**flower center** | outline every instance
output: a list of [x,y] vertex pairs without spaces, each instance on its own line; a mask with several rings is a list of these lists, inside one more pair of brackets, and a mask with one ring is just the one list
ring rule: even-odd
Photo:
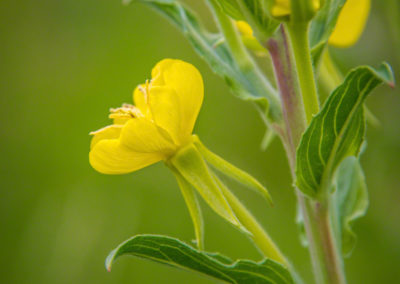
[[122,120],[140,117],[144,117],[144,116],[140,110],[136,107],[134,105],[128,104],[123,104],[122,107],[116,108],[111,108],[109,118],[112,119],[116,120],[117,119],[124,119]]

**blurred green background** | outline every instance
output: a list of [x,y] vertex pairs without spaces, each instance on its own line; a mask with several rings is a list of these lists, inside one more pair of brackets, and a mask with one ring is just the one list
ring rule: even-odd
[[[89,133],[108,124],[108,108],[118,106],[123,102],[131,102],[131,93],[135,86],[150,77],[150,69],[162,58],[179,58],[195,64],[203,74],[205,85],[205,100],[195,131],[210,148],[238,166],[250,172],[270,188],[276,204],[272,210],[256,195],[233,184],[234,189],[255,214],[306,278],[311,279],[307,250],[300,245],[294,221],[295,203],[285,155],[279,141],[275,141],[267,151],[260,152],[259,146],[264,130],[263,124],[251,105],[233,97],[225,85],[194,52],[181,34],[160,15],[140,4],[125,7],[117,0],[30,0],[21,1],[1,0],[0,5],[0,139],[0,217],[1,235],[0,283],[212,283],[208,278],[133,258],[120,259],[110,274],[104,268],[104,260],[111,249],[132,235],[143,233],[166,234],[190,242],[193,237],[191,220],[172,174],[160,163],[132,174],[120,176],[105,176],[94,171],[88,164]],[[370,192],[370,207],[367,215],[354,226],[360,239],[352,257],[345,262],[349,283],[398,283],[400,279],[400,110],[400,91],[381,86],[367,102],[382,124],[380,128],[368,128],[368,148],[362,159]],[[372,14],[362,39],[351,49],[333,51],[343,70],[366,63],[376,66],[382,59],[391,62],[399,78],[399,28],[392,19],[396,12],[384,1],[374,1]],[[205,210],[207,250],[222,252],[234,258],[261,259],[248,240],[204,206]],[[201,15],[205,8],[196,1],[191,1]]]

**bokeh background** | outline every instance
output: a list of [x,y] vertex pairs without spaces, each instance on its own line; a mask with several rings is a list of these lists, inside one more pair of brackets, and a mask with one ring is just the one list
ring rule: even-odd
[[[195,64],[204,76],[205,100],[195,131],[210,148],[238,166],[250,172],[268,186],[277,204],[272,210],[256,195],[234,184],[232,186],[307,279],[311,279],[307,250],[300,245],[294,221],[295,203],[285,155],[278,140],[262,153],[259,146],[265,129],[261,120],[251,105],[233,97],[224,83],[195,53],[182,35],[161,16],[142,4],[123,6],[119,0],[27,0],[23,1],[1,0],[0,5],[0,214],[0,283],[212,283],[208,278],[133,258],[120,259],[111,273],[105,272],[104,261],[110,250],[132,235],[143,233],[166,234],[190,242],[193,237],[191,220],[172,174],[160,163],[132,174],[120,176],[106,176],[95,172],[88,164],[89,133],[108,124],[108,109],[130,101],[133,88],[149,77],[152,66],[162,58],[179,58]],[[368,127],[368,149],[362,158],[370,193],[370,207],[367,215],[356,223],[355,229],[360,239],[352,257],[345,262],[349,283],[398,283],[400,279],[400,92],[381,86],[367,102],[381,122],[381,127]],[[399,43],[400,26],[395,23],[400,11],[388,4],[396,1],[375,1],[365,33],[357,45],[349,49],[332,51],[343,70],[366,63],[376,66],[383,60],[388,60],[400,78]],[[206,248],[210,251],[219,251],[233,258],[261,259],[248,240],[204,206],[206,221]],[[203,5],[194,0],[189,2],[204,18],[208,16]]]

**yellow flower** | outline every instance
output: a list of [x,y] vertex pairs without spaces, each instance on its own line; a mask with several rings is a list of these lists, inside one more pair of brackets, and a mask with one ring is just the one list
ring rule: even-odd
[[94,169],[105,174],[120,174],[132,172],[162,160],[166,160],[172,156],[181,148],[192,141],[191,134],[203,100],[203,81],[200,73],[193,65],[179,60],[166,59],[161,61],[153,68],[151,81],[137,87],[133,94],[134,105],[124,104],[121,108],[111,109],[109,117],[114,120],[114,124],[90,133],[93,135],[89,157],[90,163]]
[[[275,1],[271,9],[271,15],[277,18],[284,17],[290,15],[291,12],[290,7],[290,0],[275,0]],[[313,6],[316,12],[320,7],[320,0],[313,0]]]
[[[339,15],[336,25],[329,39],[328,43],[333,46],[338,47],[348,47],[355,44],[360,37],[364,29],[370,12],[371,0],[347,0]],[[290,0],[276,0],[274,5],[272,6],[271,13],[275,18],[284,17],[290,15]],[[239,31],[242,35],[245,42],[250,42],[255,39],[250,25],[243,21],[237,21],[236,24]],[[313,0],[314,7],[317,11],[320,7],[320,4],[319,0]]]
[[[198,247],[202,250],[203,238],[203,223],[201,209],[197,200],[198,194],[218,214],[243,232],[249,235],[249,231],[241,223],[248,222],[249,214],[243,214],[244,209],[236,204],[236,200],[213,170],[209,167],[208,163],[221,172],[263,195],[267,200],[271,202],[270,196],[266,188],[251,176],[227,162],[207,149],[196,135],[192,135],[193,128],[202,104],[204,92],[202,76],[193,65],[179,60],[166,59],[159,62],[152,70],[152,79],[136,88],[133,94],[134,105],[124,104],[119,108],[111,109],[109,117],[113,120],[113,124],[91,133],[93,135],[89,157],[90,163],[94,169],[105,174],[120,174],[132,172],[162,160],[173,173],[176,178],[192,218]],[[273,246],[268,244],[265,249],[267,254],[272,253],[276,260],[281,261]],[[258,229],[253,237],[256,242],[261,237]]]
[[329,39],[329,44],[338,47],[347,47],[352,45],[356,43],[361,35],[363,31],[367,21],[370,9],[371,4],[371,0],[347,0],[339,15],[337,23],[334,30]]

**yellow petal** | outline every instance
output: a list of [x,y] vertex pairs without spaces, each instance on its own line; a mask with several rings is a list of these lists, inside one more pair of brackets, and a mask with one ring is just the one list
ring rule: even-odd
[[273,7],[272,6],[271,14],[275,17],[279,17],[286,16],[290,14],[290,0],[275,0],[275,3]]
[[202,77],[198,70],[192,65],[180,60],[166,59],[159,62],[152,70],[152,75],[151,88],[157,86],[166,86],[173,89],[177,95],[180,107],[181,127],[182,136],[188,137],[191,134],[203,100],[204,90]]
[[118,125],[123,126],[128,120],[132,118],[133,117],[128,117],[128,116],[126,117],[119,117],[113,118],[113,123],[114,125]]
[[155,124],[167,131],[173,140],[175,145],[181,145],[186,142],[187,138],[181,130],[182,119],[181,118],[181,108],[178,97],[175,91],[171,88],[165,86],[161,87],[157,86],[153,86],[150,91],[149,102],[150,107],[153,117]]
[[130,150],[120,144],[118,139],[106,139],[98,142],[89,153],[89,160],[92,167],[99,172],[106,174],[122,174],[132,172],[162,160],[162,155],[155,153],[137,153]]
[[90,149],[91,149],[100,141],[106,139],[115,139],[119,138],[121,132],[122,126],[123,125],[110,125],[96,131],[90,132],[92,133],[89,134],[94,135],[91,141]]
[[348,47],[356,43],[363,31],[367,21],[370,9],[371,4],[371,0],[347,0],[340,13],[338,19],[337,23],[334,30],[329,39],[329,44],[338,47]]
[[167,132],[159,127],[149,120],[145,118],[135,118],[128,121],[123,128],[121,132],[120,139],[121,144],[135,152],[146,153],[160,153],[166,157],[171,154],[176,150],[176,146],[173,143]]

